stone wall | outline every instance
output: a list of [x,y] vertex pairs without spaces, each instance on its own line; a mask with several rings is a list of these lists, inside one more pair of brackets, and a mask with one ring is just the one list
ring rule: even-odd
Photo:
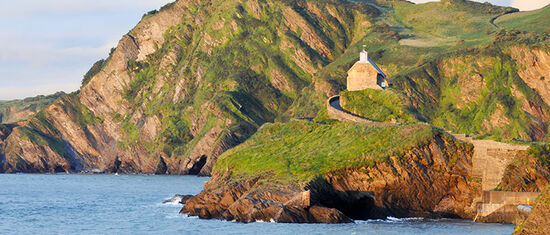
[[348,71],[347,84],[347,90],[352,91],[357,91],[367,89],[372,89],[383,90],[378,84],[378,71],[369,63],[364,63],[358,62]]
[[475,140],[462,134],[456,134],[455,137],[460,140],[474,144],[474,155],[472,161],[472,166],[473,164],[471,175],[474,177],[478,177],[482,179],[482,190],[486,191],[495,189],[501,181],[506,168],[511,161],[515,158],[519,151],[527,150],[530,146],[526,145],[520,145],[504,143],[491,140]]
[[501,204],[511,204],[518,205],[520,204],[529,205],[533,204],[540,193],[538,192],[515,192],[493,191],[484,191],[482,195],[482,203]]
[[476,208],[477,212],[476,221],[483,222],[516,223],[527,218],[527,217],[531,211],[531,205],[533,204],[540,193],[526,192],[512,192],[490,191],[484,191],[482,195],[482,201],[476,204]]

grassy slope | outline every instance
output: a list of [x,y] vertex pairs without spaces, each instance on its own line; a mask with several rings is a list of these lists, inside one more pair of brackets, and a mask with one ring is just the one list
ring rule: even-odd
[[[477,108],[463,111],[458,109],[447,94],[454,90],[453,78],[442,77],[439,73],[439,61],[458,54],[453,53],[473,48],[483,48],[493,44],[498,28],[489,23],[491,19],[511,10],[507,8],[491,7],[477,2],[449,1],[417,5],[403,1],[392,1],[382,8],[384,12],[379,16],[371,9],[348,5],[340,1],[330,2],[314,1],[326,19],[322,19],[293,1],[275,2],[275,7],[263,9],[257,19],[247,5],[234,1],[227,1],[221,6],[192,9],[194,13],[204,19],[206,25],[198,29],[193,21],[184,21],[164,34],[166,43],[145,61],[130,65],[134,70],[130,71],[136,78],[125,92],[125,96],[139,115],[141,106],[146,117],[156,115],[163,124],[161,134],[152,142],[140,141],[140,129],[131,116],[115,117],[121,121],[128,142],[122,145],[143,144],[152,153],[164,152],[170,156],[182,157],[197,143],[197,139],[215,125],[218,118],[211,114],[207,115],[208,122],[197,136],[190,136],[191,118],[204,112],[201,106],[211,101],[233,125],[227,127],[244,140],[253,134],[260,125],[289,116],[296,117],[307,116],[322,107],[325,97],[313,88],[312,81],[325,81],[340,90],[345,89],[345,74],[356,59],[362,45],[366,45],[372,56],[383,69],[387,70],[397,89],[404,91],[417,103],[419,112],[440,125],[458,132],[474,132],[479,130],[455,126],[459,123],[470,123],[475,120],[473,127],[478,127],[482,121],[490,118],[496,102],[508,102],[510,97],[509,90],[500,91],[516,81],[517,77],[505,79],[506,83],[485,87],[488,91],[480,99],[484,101]],[[284,20],[279,9],[286,6],[292,6],[332,48],[334,60],[326,58],[299,40],[301,32],[280,31]],[[321,71],[312,77],[288,58],[295,52],[291,49],[283,50],[279,47],[284,39],[305,51],[313,66],[324,66]],[[289,80],[291,91],[281,91],[271,85],[271,72],[274,68],[278,70]],[[201,49],[205,33],[222,42],[209,53]],[[160,69],[162,60],[175,50],[178,64],[172,68]],[[507,137],[525,137],[526,125],[520,123],[505,133]],[[184,100],[173,101],[174,89],[180,80],[185,80]],[[488,77],[513,74],[516,69],[512,63],[509,70],[503,71],[495,70],[487,72]],[[524,120],[514,103],[506,114]],[[337,21],[328,11],[326,5],[335,7],[343,21]],[[167,82],[157,91],[159,77],[168,77]],[[344,124],[336,124],[331,131],[336,133],[338,128],[349,128]],[[222,21],[226,22],[220,30],[214,30],[213,26]],[[360,20],[368,17],[367,25],[353,25]],[[490,91],[496,86],[501,94],[496,96]],[[236,22],[237,30],[233,29],[232,22]],[[290,115],[287,110],[295,110]]]
[[[447,1],[417,5],[406,2],[393,2],[380,17],[371,17],[375,24],[361,29],[366,31],[364,35],[354,32],[353,18],[358,19],[362,15],[337,2],[335,6],[342,11],[341,16],[347,16],[343,22],[334,22],[334,18],[330,18],[328,23],[319,19],[300,4],[288,3],[318,28],[316,32],[333,45],[336,57],[333,63],[310,49],[306,49],[313,65],[325,66],[315,77],[311,77],[288,58],[293,51],[282,51],[279,47],[283,40],[289,40],[295,45],[300,45],[298,32],[286,32],[285,37],[275,34],[283,20],[277,9],[287,5],[278,3],[269,10],[262,12],[258,20],[247,7],[230,1],[223,6],[208,13],[208,26],[194,33],[192,40],[182,38],[182,32],[189,27],[189,22],[183,22],[165,35],[167,43],[154,54],[145,66],[135,71],[139,79],[134,88],[130,87],[128,96],[138,107],[150,96],[145,113],[149,115],[160,113],[163,132],[154,143],[146,143],[154,153],[162,148],[168,155],[181,155],[195,143],[189,133],[190,113],[182,111],[192,105],[197,115],[201,105],[211,100],[235,123],[230,128],[244,139],[252,135],[260,125],[288,116],[294,117],[307,116],[322,107],[324,98],[310,85],[312,79],[322,79],[342,89],[345,81],[345,72],[356,59],[357,54],[363,44],[371,51],[376,52],[371,54],[396,79],[408,80],[406,76],[428,62],[443,59],[455,52],[474,47],[483,47],[491,44],[498,29],[489,20],[514,9],[497,7],[478,3],[458,1]],[[498,84],[486,87],[487,91],[478,107],[463,111],[458,109],[446,96],[453,88],[452,78],[436,77],[443,86],[437,88],[442,95],[437,98],[442,100],[421,114],[439,125],[457,132],[501,135],[510,138],[528,138],[529,126],[526,115],[521,112],[517,105],[506,106],[505,113],[515,122],[506,130],[482,130],[480,126],[495,110],[495,99],[510,100],[509,90],[498,96],[489,90],[496,86],[501,88],[510,84]],[[179,103],[172,103],[170,85],[166,85],[164,91],[158,95],[148,93],[155,84],[158,62],[172,47],[183,47],[179,65],[170,72],[183,77],[195,77],[199,68],[206,72],[198,86],[188,85],[185,89],[189,91],[189,99]],[[215,38],[228,38],[227,42],[215,48],[210,56],[196,48],[201,37],[200,32],[207,33]],[[281,91],[273,88],[269,83],[271,69],[281,70],[295,91]],[[430,78],[410,84],[402,83],[401,90],[414,89],[426,96],[426,91],[418,88],[429,88]],[[137,142],[139,130],[129,122],[132,117],[128,116],[123,119],[126,134]],[[431,40],[432,44],[419,46],[404,44],[403,40]],[[225,19],[226,25],[220,30],[213,30],[211,26],[221,19]],[[237,21],[238,30],[230,33],[232,29],[228,26],[231,21]],[[500,76],[502,71],[487,72],[488,77]],[[321,1],[317,6],[326,14],[325,3]],[[340,31],[334,31],[333,25],[343,24]],[[405,123],[414,120],[408,115],[403,115]],[[474,123],[465,127],[456,127],[461,123]],[[182,73],[175,73],[182,67],[189,67]],[[344,51],[337,49],[338,45],[349,48]],[[190,62],[186,58],[194,58],[196,62]],[[284,113],[288,110],[293,110],[292,114]],[[504,71],[509,75],[515,71]],[[512,63],[510,70],[515,69]],[[244,111],[237,107],[245,107]]]
[[393,89],[381,90],[368,89],[361,91],[345,91],[341,93],[341,101],[345,109],[349,111],[370,119],[383,122],[387,122],[394,121],[404,123],[413,123],[417,121],[414,108],[410,104],[410,102],[405,95],[398,91]]
[[[491,19],[514,10],[510,8],[493,7],[485,4],[460,1],[445,1],[418,5],[405,2],[387,2],[384,14],[375,20],[375,25],[369,28],[365,37],[359,39],[340,57],[322,69],[316,78],[328,82],[341,90],[345,89],[345,72],[354,63],[362,45],[366,45],[372,56],[396,81],[396,89],[404,91],[412,100],[422,115],[441,126],[457,132],[470,133],[486,133],[513,138],[527,138],[530,118],[519,107],[519,101],[511,92],[510,87],[515,86],[531,101],[540,104],[541,99],[529,89],[517,76],[517,67],[501,46],[518,43],[509,39],[495,44],[500,29],[491,23]],[[266,173],[272,182],[305,182],[317,176],[337,169],[350,168],[368,164],[378,160],[382,161],[391,153],[398,152],[416,145],[434,135],[434,129],[419,124],[399,127],[381,128],[334,122],[329,125],[292,121],[285,124],[267,124],[243,144],[225,153],[216,164],[215,171],[220,174],[230,170],[235,180],[241,177],[254,177]],[[441,65],[451,57],[459,57],[468,62],[462,66],[474,66],[487,80],[475,104],[470,104],[461,109],[457,108],[458,102],[454,97],[459,91],[456,76],[444,77]],[[414,120],[406,106],[394,104],[403,103],[402,97],[377,94],[375,98],[365,92],[343,92],[352,102],[346,107],[358,110],[361,114],[384,120],[402,116],[401,120]],[[504,115],[513,121],[505,128],[498,127],[488,130],[482,130],[481,126],[484,121],[490,120],[499,103],[504,106]],[[481,60],[488,59],[489,63],[480,68],[470,56],[481,56]],[[375,110],[369,109],[377,102],[385,107]],[[393,142],[401,136],[412,136],[399,143]],[[322,109],[317,119],[326,118]],[[421,44],[422,41],[430,41],[429,45]],[[472,47],[488,51],[482,53]]]
[[533,11],[516,13],[500,17],[494,22],[500,26],[508,29],[512,29],[540,33],[550,33],[550,25],[547,23],[550,22],[550,5],[541,9]]
[[[303,121],[291,121],[285,124],[279,123],[265,125],[252,137],[244,143],[228,151],[221,156],[216,165],[214,171],[222,175],[227,169],[231,171],[233,181],[243,177],[248,178],[268,174],[267,180],[271,183],[278,182],[284,185],[291,183],[304,183],[331,171],[368,166],[378,161],[385,161],[391,155],[399,155],[412,148],[422,144],[439,132],[431,127],[423,124],[380,127],[348,123],[320,124]],[[403,140],[402,136],[410,137]]]
[[[324,9],[321,13],[326,20],[322,20],[302,5],[286,1],[275,1],[271,7],[264,6],[257,17],[246,3],[238,1],[227,1],[220,5],[199,7],[193,12],[205,18],[205,25],[196,28],[195,22],[184,21],[164,34],[166,43],[144,62],[134,63],[129,67],[134,68],[131,73],[137,78],[130,83],[124,95],[139,114],[139,107],[145,107],[144,113],[148,116],[157,116],[163,124],[161,128],[162,132],[152,143],[140,140],[140,128],[134,123],[133,114],[118,118],[122,121],[123,132],[129,140],[121,146],[144,144],[152,154],[162,151],[169,156],[182,157],[197,143],[196,138],[201,136],[214,126],[219,116],[207,114],[208,123],[197,136],[192,136],[190,132],[191,119],[204,113],[203,105],[213,103],[226,120],[230,120],[233,125],[226,127],[243,141],[254,133],[258,127],[265,123],[280,119],[291,106],[295,107],[295,115],[306,113],[314,114],[317,110],[306,111],[300,107],[308,107],[307,103],[302,104],[300,99],[304,93],[316,97],[316,91],[304,89],[311,84],[312,77],[289,58],[296,52],[293,48],[281,49],[281,43],[286,42],[303,51],[313,67],[322,67],[331,60],[320,54],[300,40],[300,31],[296,32],[285,30],[285,19],[280,9],[291,7],[302,17],[331,48],[332,53],[337,57],[350,43],[347,38],[354,34],[353,18],[369,14],[372,9],[346,6],[347,2],[337,1],[320,1],[313,4],[317,9]],[[276,89],[272,84],[272,74],[275,70],[284,76],[289,88],[285,90]],[[175,66],[160,70],[162,59],[174,52],[177,56],[177,62]],[[175,88],[182,79],[186,80],[183,90],[185,100],[174,101]],[[177,79],[166,82],[158,92],[154,90],[158,86],[160,73]],[[210,45],[205,45],[204,34],[221,43],[206,50]],[[337,9],[339,20],[329,15],[327,8]]]
[[[506,46],[513,44],[541,45],[538,35],[522,34],[511,34],[490,23],[492,19],[506,13],[516,11],[511,8],[494,7],[487,4],[455,0],[420,4],[398,1],[388,3],[383,14],[375,20],[375,25],[370,28],[368,33],[348,50],[345,54],[324,68],[319,74],[319,78],[337,85],[341,91],[345,89],[346,72],[355,61],[362,44],[367,46],[371,56],[389,75],[391,80],[396,84],[395,89],[405,92],[419,112],[428,121],[436,125],[458,133],[484,134],[513,139],[541,140],[541,136],[534,136],[531,130],[535,122],[522,110],[520,98],[511,92],[511,87],[517,88],[523,97],[546,110],[550,110],[541,100],[517,75],[518,67],[506,52]],[[469,82],[457,83],[460,72],[450,76],[445,74],[443,66],[452,58],[459,58],[460,64],[450,66],[463,72],[481,74],[485,82],[477,88],[483,91],[469,103],[460,103],[457,97],[465,94],[460,89]],[[499,111],[510,122],[503,126],[487,124],[493,120],[492,115]],[[367,103],[356,102],[362,107],[356,111],[369,110]],[[479,61],[483,66],[476,65]],[[491,62],[485,63],[485,59]]]
[[[457,64],[456,75],[445,79],[441,85],[442,94],[441,94],[439,106],[437,111],[430,115],[432,122],[436,125],[447,128],[459,133],[488,134],[509,138],[526,139],[530,140],[534,137],[530,136],[530,126],[533,121],[530,116],[523,111],[521,101],[512,92],[512,87],[516,87],[522,93],[534,103],[541,106],[547,110],[549,109],[541,100],[521,79],[517,74],[518,69],[514,62],[509,59],[503,53],[495,56],[480,56],[479,60],[471,61],[474,58],[463,58],[464,63]],[[460,102],[456,97],[463,95],[457,83],[459,74],[469,72],[459,67],[465,67],[476,68],[474,73],[480,74],[483,78],[483,84],[478,87],[481,91],[473,101],[459,106]],[[506,125],[495,123],[488,124],[495,119],[491,116],[499,111],[505,120]],[[490,61],[481,66],[473,65],[476,61]]]
[[56,93],[56,94],[45,96],[39,96],[27,98],[20,100],[0,101],[0,123],[3,123],[11,119],[12,114],[13,116],[12,110],[18,113],[21,112],[27,112],[35,113],[50,105],[65,93]]

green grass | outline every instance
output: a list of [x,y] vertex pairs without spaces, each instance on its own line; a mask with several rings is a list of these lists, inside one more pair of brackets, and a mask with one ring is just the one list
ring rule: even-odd
[[62,157],[67,157],[69,160],[65,145],[65,144],[61,138],[50,136],[46,134],[27,127],[17,127],[21,134],[23,139],[29,141],[34,144],[35,144],[44,148],[49,148]]
[[[263,175],[268,175],[267,182],[279,182],[283,185],[307,182],[318,176],[337,170],[359,168],[365,166],[370,166],[380,161],[387,161],[390,155],[400,156],[406,151],[423,144],[436,135],[441,134],[438,130],[424,124],[379,127],[349,123],[320,124],[306,121],[291,121],[287,123],[266,124],[252,137],[244,143],[224,153],[216,163],[214,171],[218,174],[231,173],[234,181],[242,177],[247,178],[252,178]],[[409,138],[401,138],[405,135]]]
[[547,23],[550,22],[550,5],[545,7],[534,11],[522,12],[503,16],[498,18],[495,22],[498,25],[507,29],[510,29],[524,31],[540,33],[550,33],[550,24]]
[[495,30],[494,26],[490,24],[491,18],[511,10],[506,8],[493,7],[479,3],[448,0],[439,2],[434,2],[423,4],[413,4],[406,2],[398,2],[394,3],[395,15],[399,21],[403,23],[407,28],[411,28],[416,32],[426,33],[432,36],[443,38],[454,38],[455,40],[486,40],[491,37],[484,32]]
[[[539,123],[523,110],[526,101],[544,110],[550,110],[538,94],[531,89],[518,75],[518,65],[506,53],[505,47],[494,45],[478,49],[450,54],[448,58],[442,58],[396,76],[390,78],[394,84],[394,89],[403,91],[421,116],[426,118],[427,122],[439,127],[458,133],[481,135],[487,135],[504,139],[519,139],[531,141],[541,140],[547,137],[539,135],[535,137],[531,128]],[[479,81],[474,80],[473,76],[478,77]],[[537,115],[537,119],[542,120]]]
[[[267,122],[286,121],[293,117],[314,117],[325,98],[312,88],[312,74],[308,73],[292,59],[298,49],[305,54],[305,59],[310,67],[317,68],[326,65],[331,60],[300,39],[303,29],[296,31],[284,29],[285,20],[281,8],[291,8],[314,30],[335,56],[339,56],[350,43],[350,38],[355,36],[355,18],[373,16],[377,12],[374,8],[363,3],[352,3],[345,1],[316,1],[313,5],[320,10],[323,19],[311,12],[308,7],[295,1],[275,1],[272,7],[260,1],[261,9],[256,16],[248,4],[238,1],[227,1],[213,7],[203,1],[188,7],[189,14],[204,16],[204,24],[199,28],[192,17],[186,17],[177,25],[164,32],[165,43],[143,61],[132,61],[128,63],[129,75],[132,79],[121,95],[130,103],[131,109],[125,117],[115,115],[121,124],[125,142],[119,144],[124,147],[130,144],[138,145],[143,141],[140,137],[142,122],[149,117],[156,116],[162,123],[159,136],[146,145],[151,154],[162,151],[169,156],[185,157],[202,136],[220,120],[225,120],[225,127],[242,141],[254,134],[258,127]],[[190,133],[191,123],[196,124],[198,116],[205,116],[208,120],[200,120],[199,125],[205,124],[193,137]],[[275,69],[284,78],[278,77],[287,89],[276,89],[273,73]],[[162,65],[166,57],[175,55],[175,65]],[[207,41],[215,41],[215,46],[206,45]],[[175,86],[180,86],[181,91],[177,96]],[[283,41],[292,47],[281,47]],[[139,114],[137,119],[134,114],[142,111],[144,115]],[[152,14],[146,17],[154,17],[159,14]],[[180,101],[176,98],[186,97]]]
[[391,122],[391,121],[403,123],[414,123],[418,121],[415,115],[416,112],[405,95],[399,91],[391,89],[383,90],[366,89],[361,91],[345,91],[341,93],[341,103],[346,110],[372,120],[383,122]]
[[32,97],[19,100],[4,101],[0,101],[0,123],[4,123],[8,121],[8,120],[14,122],[20,120],[13,120],[16,113],[21,112],[28,112],[35,113],[45,108],[54,102],[59,98],[66,94],[64,93],[60,92],[55,94],[46,96],[41,95],[41,96]]
[[545,167],[550,168],[550,146],[549,144],[537,143],[533,143],[535,144],[531,144],[531,146],[528,151],[530,155],[539,160],[541,164]]
[[[507,138],[528,139],[532,138],[529,134],[529,127],[532,120],[522,109],[520,100],[512,94],[511,87],[526,87],[517,74],[517,69],[515,63],[502,57],[489,57],[491,62],[485,65],[489,68],[481,68],[477,69],[483,78],[483,85],[479,86],[480,94],[474,98],[474,102],[464,104],[459,109],[458,100],[454,97],[461,93],[455,76],[444,80],[441,87],[442,93],[440,100],[439,109],[432,117],[434,124],[454,131],[458,133],[479,134],[490,134]],[[493,121],[492,115],[499,111],[504,118],[502,123],[495,125],[486,123]]]
[[[380,1],[384,6],[382,12],[373,7],[374,2],[336,0],[316,1],[283,0],[270,2],[260,1],[260,10],[257,16],[245,1],[226,1],[218,5],[203,1],[191,3],[179,24],[170,28],[163,35],[165,43],[145,59],[138,62],[130,61],[127,66],[131,79],[122,94],[129,107],[127,115],[109,114],[122,126],[123,146],[144,144],[152,156],[164,152],[167,156],[185,157],[204,135],[219,123],[242,141],[253,135],[266,122],[284,122],[296,117],[312,117],[318,114],[314,123],[291,122],[287,124],[271,124],[247,143],[261,142],[266,129],[281,128],[287,132],[272,132],[282,137],[286,134],[296,146],[300,137],[312,147],[299,145],[303,150],[274,145],[300,156],[294,159],[289,155],[280,155],[288,165],[289,170],[272,162],[279,174],[289,177],[295,174],[304,179],[331,169],[321,167],[329,161],[337,159],[336,167],[353,166],[370,161],[368,156],[361,160],[354,161],[352,155],[360,150],[370,154],[368,146],[379,143],[368,132],[396,137],[387,130],[339,123],[329,119],[323,107],[328,96],[345,89],[346,72],[357,59],[358,53],[365,44],[372,57],[383,69],[387,70],[396,90],[377,94],[365,92],[342,94],[350,101],[347,108],[367,117],[381,121],[416,122],[418,112],[429,121],[456,132],[489,134],[513,138],[524,138],[529,130],[530,118],[521,112],[518,101],[509,90],[513,84],[535,105],[540,99],[518,80],[515,64],[503,53],[498,54],[503,60],[480,72],[488,81],[476,103],[459,108],[454,96],[461,92],[454,79],[442,76],[440,64],[451,57],[458,57],[464,54],[478,55],[479,51],[504,41],[513,43],[524,42],[503,21],[504,32],[490,23],[492,18],[514,10],[470,1],[448,0],[439,3],[413,4],[403,1]],[[332,56],[323,55],[302,38],[307,29],[288,30],[281,8],[292,8],[327,46]],[[337,136],[339,131],[366,136],[366,146],[354,145],[364,137],[341,137],[347,152],[326,149],[331,145],[311,135],[294,131],[290,127],[322,135]],[[69,112],[82,114],[74,115],[75,121],[83,126],[101,122],[102,118],[93,116],[74,99],[67,104]],[[489,120],[499,104],[505,106],[503,111],[512,123],[502,128],[482,129],[483,122]],[[152,116],[160,121],[159,134],[154,140],[142,141],[141,136],[143,123]],[[304,52],[299,56],[307,66],[321,70],[315,74],[310,74],[293,59],[298,51]],[[287,89],[277,89],[274,84],[274,69],[283,75]],[[85,85],[107,62],[94,64],[83,80]],[[522,19],[529,24],[545,13],[538,13]],[[381,149],[387,150],[398,149],[398,145],[384,145]],[[264,148],[272,156],[278,156],[275,148]],[[45,115],[37,115],[44,125],[49,124]],[[397,127],[397,133],[417,126]],[[202,24],[195,24],[196,17],[202,18]],[[159,15],[155,13],[145,17],[150,19]],[[255,155],[248,157],[271,161]],[[269,165],[264,165],[256,169],[267,169]],[[172,8],[172,3],[161,10]],[[283,42],[291,47],[282,48]],[[542,38],[538,33],[534,38]]]

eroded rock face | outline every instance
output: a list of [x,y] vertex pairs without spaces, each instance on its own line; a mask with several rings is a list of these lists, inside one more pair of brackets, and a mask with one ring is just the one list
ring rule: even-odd
[[235,185],[218,187],[218,182],[210,181],[206,184],[205,189],[202,193],[188,200],[185,207],[179,213],[187,213],[194,216],[198,216],[203,219],[220,219],[233,220],[241,222],[268,221],[284,223],[346,223],[351,222],[351,219],[338,210],[321,206],[314,205],[310,206],[310,191],[304,191],[300,193],[298,189],[292,190],[250,190],[256,185],[257,180],[241,181]]
[[527,235],[539,235],[548,234],[548,231],[550,231],[550,187],[547,187],[541,194],[535,203],[535,205],[527,219],[522,223],[517,226],[514,234]]
[[526,47],[516,46],[510,48],[512,58],[516,60],[520,66],[519,75],[526,84],[539,93],[546,104],[550,104],[550,52],[542,49],[530,49]]
[[200,194],[190,199],[181,212],[202,218],[236,220],[241,222],[262,221],[316,223],[343,223],[351,221],[350,219],[375,219],[389,216],[402,217],[444,217],[473,218],[475,214],[474,203],[480,195],[479,183],[469,181],[469,174],[472,164],[473,149],[470,145],[458,144],[450,139],[436,137],[426,145],[411,149],[402,157],[393,156],[387,161],[377,163],[371,167],[366,166],[355,170],[345,169],[319,177],[302,187],[296,185],[282,189],[263,186],[264,178],[252,179],[230,183],[231,176],[214,175]]
[[[496,47],[494,55],[482,50],[459,55],[428,63],[415,71],[407,75],[405,79],[395,79],[395,87],[403,91],[410,97],[414,107],[432,123],[451,131],[458,133],[499,135],[504,138],[510,139],[514,138],[535,141],[541,141],[548,138],[548,127],[550,94],[547,89],[549,80],[544,77],[550,76],[549,64],[550,54],[547,49],[531,49],[524,46]],[[478,111],[490,106],[491,110],[485,113]],[[510,129],[513,125],[518,127],[514,130]],[[488,100],[495,101],[488,104]],[[522,124],[516,123],[520,119]],[[512,102],[503,102],[505,99]],[[509,113],[519,114],[514,116]]]
[[[265,122],[271,122],[287,110],[302,89],[310,84],[313,75],[345,50],[349,43],[336,35],[353,35],[356,27],[351,19],[369,20],[365,12],[330,7],[331,3],[311,3],[298,12],[283,1],[219,1],[180,0],[164,7],[157,13],[145,16],[135,28],[121,38],[118,45],[99,70],[79,92],[59,100],[26,122],[22,122],[0,142],[3,156],[2,167],[7,172],[86,172],[97,171],[111,173],[191,174],[209,175],[219,155],[249,137]],[[322,18],[335,17],[342,22],[326,26],[311,21],[312,10]],[[258,31],[261,35],[248,35],[254,40],[244,40],[245,34],[252,23],[264,29]],[[282,60],[280,54],[290,54],[290,61]],[[280,24],[265,22],[265,18],[277,20]],[[331,8],[330,13],[318,9]],[[281,41],[281,48],[272,47]],[[274,13],[271,7],[281,10]],[[300,32],[300,37],[291,36]],[[212,73],[217,68],[224,70]]]
[[535,158],[524,153],[519,155],[507,166],[502,179],[497,188],[504,191],[527,192],[541,192],[548,185],[550,177],[550,170],[542,164]]

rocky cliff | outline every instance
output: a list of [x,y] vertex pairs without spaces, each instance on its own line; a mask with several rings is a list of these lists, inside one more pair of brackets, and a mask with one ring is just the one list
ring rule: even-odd
[[32,115],[38,112],[56,101],[61,96],[66,95],[62,91],[52,95],[31,97],[20,100],[0,101],[0,123],[15,123],[19,121],[23,120]]
[[[359,124],[311,124],[300,122],[291,122],[287,124],[263,127],[255,137],[223,155],[216,166],[211,180],[207,182],[204,191],[189,200],[181,212],[205,218],[216,218],[247,222],[256,221],[341,223],[356,219],[384,218],[388,216],[403,217],[445,217],[472,218],[475,214],[474,202],[481,194],[479,182],[472,181],[469,175],[472,165],[473,146],[461,143],[429,126],[417,125],[399,127],[393,126],[382,127]],[[406,133],[412,138],[396,145],[393,138]],[[305,146],[316,146],[312,154],[299,154],[309,152]],[[285,147],[273,146],[273,141],[282,141]],[[311,160],[322,162],[329,166],[318,165]],[[348,136],[349,132],[354,132],[354,137]]]
[[[371,24],[368,19],[379,13],[377,9],[365,3],[334,2],[240,1],[206,1],[180,0],[162,7],[160,11],[144,16],[140,23],[121,39],[117,47],[106,60],[96,63],[88,74],[80,92],[66,96],[25,122],[18,123],[0,147],[6,158],[1,167],[3,172],[73,172],[80,171],[133,172],[166,174],[195,174],[208,175],[219,154],[250,137],[260,125],[284,116],[303,89],[311,84],[313,75],[321,68],[335,59],[349,46],[360,30],[359,26]],[[314,109],[307,115],[315,115]]]
[[[345,72],[355,61],[363,44],[373,52],[372,57],[390,76],[396,87],[410,98],[421,119],[455,132],[494,136],[507,139],[546,140],[548,132],[548,105],[543,91],[537,88],[547,69],[548,39],[544,33],[496,31],[490,19],[515,10],[467,1],[447,1],[419,6],[405,1],[334,1],[276,0],[219,1],[178,0],[146,15],[128,34],[124,35],[107,59],[97,62],[88,73],[80,91],[66,96],[24,121],[10,127],[0,146],[3,159],[0,172],[105,172],[209,175],[219,155],[249,138],[265,123],[287,121],[293,118],[313,118],[324,106],[325,99],[345,89]],[[434,16],[434,12],[445,13]]]
[[[544,64],[543,55],[550,55],[549,50],[531,49],[527,47],[514,46],[510,47],[476,50],[437,61],[431,62],[408,74],[397,78],[395,82],[397,89],[403,90],[411,100],[416,111],[431,123],[457,133],[464,133],[478,135],[492,135],[507,139],[519,139],[533,141],[548,140],[548,130],[549,106],[544,89],[544,81],[540,74],[550,72],[540,65],[533,66],[534,63]],[[519,56],[522,52],[533,56]],[[538,60],[535,54],[543,57]]]
[[550,187],[546,187],[546,188],[537,199],[531,213],[527,219],[522,223],[516,226],[516,230],[513,234],[524,234],[539,235],[547,234],[550,229],[550,219],[548,216],[550,212]]

